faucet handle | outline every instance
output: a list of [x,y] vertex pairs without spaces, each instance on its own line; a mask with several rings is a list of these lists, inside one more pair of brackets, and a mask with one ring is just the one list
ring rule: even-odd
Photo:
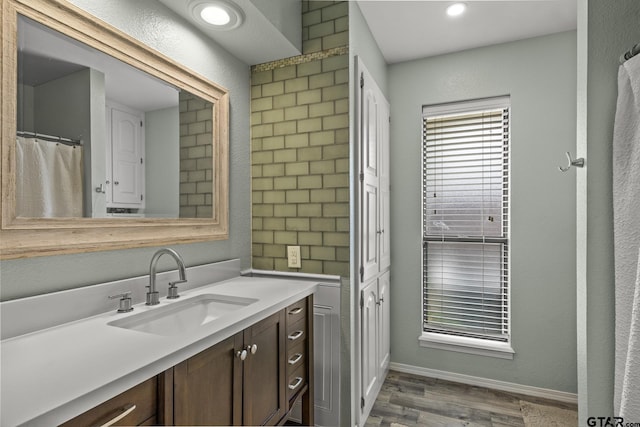
[[122,313],[133,311],[131,295],[131,291],[127,291],[120,294],[108,296],[109,299],[113,299],[120,298],[119,303],[119,307],[117,312]]
[[178,289],[176,285],[180,283],[184,283],[188,281],[186,280],[178,280],[173,282],[169,282],[169,286],[167,298],[170,299],[175,299],[179,298]]

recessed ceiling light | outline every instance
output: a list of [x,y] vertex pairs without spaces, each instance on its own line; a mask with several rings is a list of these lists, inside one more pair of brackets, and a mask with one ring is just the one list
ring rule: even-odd
[[448,7],[446,11],[448,15],[453,17],[458,16],[464,13],[467,7],[465,3],[454,3]]
[[228,12],[219,6],[210,5],[205,7],[200,11],[200,15],[203,20],[213,25],[219,26],[228,24],[230,22],[231,18]]
[[195,20],[206,25],[210,28],[220,30],[228,30],[236,28],[244,21],[244,15],[241,9],[233,2],[224,0],[193,0],[190,4],[191,13]]

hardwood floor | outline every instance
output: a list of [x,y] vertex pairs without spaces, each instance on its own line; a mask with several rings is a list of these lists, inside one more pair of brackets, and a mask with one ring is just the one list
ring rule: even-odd
[[520,407],[520,400],[572,410],[577,410],[577,405],[511,393],[480,387],[413,375],[394,371],[390,371],[364,427],[389,426],[453,426],[470,426],[525,427]]

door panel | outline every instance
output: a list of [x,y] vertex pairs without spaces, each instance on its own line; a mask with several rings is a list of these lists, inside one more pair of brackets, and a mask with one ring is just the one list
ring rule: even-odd
[[286,381],[285,321],[284,310],[277,313],[245,330],[244,335],[244,343],[245,349],[257,345],[255,354],[249,351],[244,366],[244,395],[243,410],[244,416],[243,425],[275,425],[286,412]]
[[379,372],[381,373],[385,372],[388,368],[390,360],[390,287],[390,273],[386,271],[378,280],[378,311],[379,333],[378,364]]
[[331,413],[332,395],[332,358],[334,353],[337,349],[332,348],[335,337],[332,336],[333,332],[332,323],[333,314],[331,312],[331,307],[314,306],[314,345],[316,349],[314,360],[314,391],[316,410],[325,410]]
[[379,192],[379,159],[378,146],[379,142],[378,107],[378,101],[376,92],[372,90],[370,86],[365,84],[362,90],[360,126],[361,134],[360,150],[361,154],[361,177],[360,190],[361,194],[360,207],[361,256],[360,264],[363,270],[359,282],[364,283],[379,271],[379,263],[378,238],[377,234],[379,218],[378,214]]
[[174,425],[240,425],[242,421],[242,388],[242,362],[235,355],[238,350],[242,348],[243,333],[239,333],[175,366],[174,371]]
[[380,152],[379,160],[380,180],[379,190],[380,198],[378,226],[379,236],[379,271],[384,271],[388,269],[391,263],[390,250],[391,247],[390,242],[390,181],[389,158],[390,154],[389,139],[389,104],[383,99],[380,103],[381,112],[379,125],[381,130],[379,137],[380,144],[379,148]]
[[365,402],[363,412],[368,413],[375,400],[374,394],[377,390],[376,386],[378,381],[378,364],[377,360],[378,350],[378,340],[379,334],[377,316],[377,284],[375,280],[363,288],[361,295],[363,303],[361,313],[361,387],[361,395]]
[[365,183],[363,190],[362,212],[361,216],[362,220],[361,236],[361,254],[363,271],[362,282],[366,282],[378,272],[379,265],[378,260],[378,236],[377,232],[378,212],[377,208],[378,202],[378,187],[374,185],[368,185]]
[[375,93],[365,86],[363,96],[363,123],[362,121],[363,142],[362,146],[363,162],[362,166],[365,174],[369,174],[374,176],[378,176],[378,134],[379,130],[377,125],[378,123],[378,104]]

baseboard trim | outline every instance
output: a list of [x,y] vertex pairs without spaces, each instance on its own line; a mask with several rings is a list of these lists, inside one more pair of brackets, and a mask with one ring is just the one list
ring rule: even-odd
[[485,378],[438,370],[391,362],[389,368],[396,371],[434,378],[476,386],[486,387],[503,391],[521,394],[536,397],[549,399],[567,403],[577,404],[578,400],[577,394],[549,389],[541,388]]

